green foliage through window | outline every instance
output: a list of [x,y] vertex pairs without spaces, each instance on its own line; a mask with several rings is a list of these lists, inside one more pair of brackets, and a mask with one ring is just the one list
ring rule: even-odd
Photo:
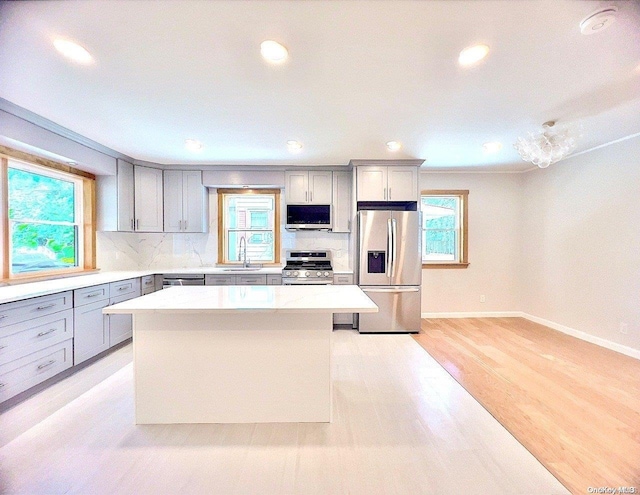
[[73,181],[54,177],[19,168],[8,167],[8,201],[9,217],[11,274],[76,267],[78,263],[78,247],[79,217],[76,213],[76,185]]
[[459,196],[421,196],[421,202],[423,238],[422,243],[422,260],[428,262],[435,262],[439,261],[446,262],[459,261],[460,211],[461,201]]

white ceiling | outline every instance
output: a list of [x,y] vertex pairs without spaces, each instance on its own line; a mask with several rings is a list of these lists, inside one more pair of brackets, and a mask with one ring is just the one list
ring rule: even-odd
[[[529,168],[511,147],[516,138],[550,120],[582,124],[583,136],[577,152],[640,132],[640,8],[637,1],[532,0],[464,1],[195,1],[106,1],[0,2],[0,96],[16,104],[135,159],[167,164],[226,164],[345,165],[351,159],[426,158],[425,168],[444,169],[521,170]],[[579,22],[598,8],[613,5],[619,8],[616,22],[605,31],[589,36],[580,35]],[[87,48],[96,61],[87,67],[62,59],[51,43],[55,36],[69,37]],[[261,58],[258,47],[264,39],[275,39],[288,47],[290,58],[283,66],[268,65]],[[471,69],[461,69],[456,62],[460,49],[480,42],[492,47],[486,60]],[[483,155],[482,143],[500,140],[505,146],[499,154]],[[195,155],[183,146],[187,137],[203,141],[205,149]],[[292,156],[285,147],[290,138],[303,142],[303,151]],[[389,153],[384,144],[392,139],[404,143],[401,152]]]

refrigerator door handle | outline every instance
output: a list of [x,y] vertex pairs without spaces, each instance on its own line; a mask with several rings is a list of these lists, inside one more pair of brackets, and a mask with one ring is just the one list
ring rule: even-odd
[[391,231],[392,235],[392,250],[391,263],[392,261],[391,270],[391,278],[395,277],[396,266],[397,248],[397,223],[396,219],[391,219],[392,227]]
[[392,220],[388,218],[387,223],[387,247],[386,245],[387,251],[386,256],[385,275],[390,278],[391,277],[392,263],[392,252],[393,248],[392,244],[393,240],[392,225]]
[[414,292],[418,292],[421,290],[418,288],[374,288],[376,289],[361,288],[363,292],[368,293],[399,293]]

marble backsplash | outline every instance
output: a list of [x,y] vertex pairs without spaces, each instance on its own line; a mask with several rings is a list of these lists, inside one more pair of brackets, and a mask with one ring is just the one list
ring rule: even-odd
[[[207,234],[151,233],[97,232],[97,266],[103,270],[114,270],[209,267],[215,266],[217,259],[217,233],[214,231]],[[350,270],[349,250],[350,246],[349,234],[332,233],[313,231],[283,231],[281,237],[281,250],[290,249],[330,249],[332,253],[334,270]]]

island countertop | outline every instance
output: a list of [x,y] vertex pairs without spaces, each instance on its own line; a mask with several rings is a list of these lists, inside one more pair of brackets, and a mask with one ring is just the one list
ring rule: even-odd
[[377,312],[379,307],[356,285],[300,285],[298,286],[177,286],[103,308],[103,314],[178,313],[194,313],[269,312],[292,313],[362,313]]

